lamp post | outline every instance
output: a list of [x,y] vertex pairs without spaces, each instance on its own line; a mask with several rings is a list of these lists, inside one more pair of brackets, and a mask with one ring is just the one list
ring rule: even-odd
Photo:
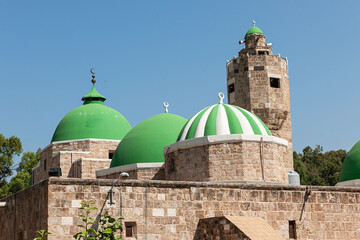
[[[110,190],[108,192],[110,196],[110,201],[108,202],[110,206],[116,203],[113,200],[113,195],[114,193],[113,188],[114,186],[120,179],[125,180],[129,177],[129,174],[125,172],[122,172],[119,176],[113,183]],[[120,199],[120,200],[121,203],[122,199]],[[121,195],[121,192],[120,190],[120,194]],[[120,196],[120,198],[122,197]]]

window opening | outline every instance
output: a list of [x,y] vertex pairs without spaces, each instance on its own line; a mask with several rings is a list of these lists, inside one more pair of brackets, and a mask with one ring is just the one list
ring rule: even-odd
[[176,168],[175,170],[175,160],[173,159],[171,159],[170,166],[170,172],[175,172]]
[[290,220],[289,223],[289,238],[292,239],[297,239],[296,234],[296,221],[294,220]]
[[112,159],[115,151],[113,150],[109,150],[108,159]]
[[228,86],[228,90],[229,94],[233,92],[234,92],[235,88],[234,89],[234,84],[231,84]]
[[126,237],[135,237],[136,223],[134,222],[125,222],[125,229]]
[[47,167],[47,160],[45,158],[44,163],[44,171],[46,171]]
[[255,66],[254,69],[255,71],[264,70],[264,66]]
[[244,71],[248,71],[248,67],[244,67]]
[[239,70],[238,69],[234,69],[234,73],[239,73]]
[[270,86],[274,88],[280,88],[280,79],[278,78],[270,78]]
[[258,55],[269,55],[269,52],[267,51],[258,51]]

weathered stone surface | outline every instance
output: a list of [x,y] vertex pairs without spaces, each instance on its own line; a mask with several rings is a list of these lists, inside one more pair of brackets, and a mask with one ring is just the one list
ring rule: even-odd
[[[265,123],[274,136],[286,139],[289,143],[289,147],[287,153],[287,162],[286,166],[287,170],[293,170],[291,117],[290,100],[289,75],[288,70],[288,60],[279,56],[273,56],[272,47],[265,44],[265,36],[261,34],[252,34],[246,36],[246,47],[240,51],[238,57],[233,59],[227,66],[227,74],[228,100],[229,104],[237,105],[254,113]],[[270,87],[270,78],[275,78],[279,79],[279,87]],[[259,67],[263,67],[263,70],[259,70]]]
[[[171,239],[197,239],[199,219],[212,217],[233,216],[257,216],[263,219],[282,236],[288,240],[289,234],[289,220],[296,220],[297,239],[360,239],[360,210],[357,205],[360,201],[360,188],[322,187],[314,187],[279,185],[223,183],[199,182],[158,181],[154,180],[132,180],[120,181],[115,184],[114,205],[110,206],[104,203],[108,202],[107,195],[110,188],[113,183],[113,179],[87,179],[51,178],[5,199],[10,203],[8,207],[0,208],[0,217],[2,224],[0,228],[0,239],[13,239],[14,235],[18,236],[23,235],[22,239],[33,239],[35,230],[46,229],[53,233],[48,239],[72,239],[72,235],[80,230],[75,226],[81,222],[78,206],[79,201],[90,200],[95,201],[95,205],[104,212],[108,211],[112,216],[123,216],[126,222],[136,222],[136,239]],[[96,218],[100,212],[94,212],[92,216]],[[72,217],[73,225],[67,225]],[[308,196],[304,197],[307,189]]]
[[[33,173],[33,182],[37,183],[49,177],[49,172],[50,168],[61,168],[63,178],[69,177],[86,178],[96,178],[95,171],[101,169],[110,167],[109,152],[115,151],[120,141],[112,140],[88,139],[83,139],[81,140],[75,140],[52,143],[42,150],[40,157],[41,158],[39,167],[34,168]],[[88,159],[93,159],[90,163],[84,161],[91,161]],[[79,159],[83,158],[83,160]]]
[[[288,183],[287,161],[286,154],[288,150],[286,146],[267,142],[262,143],[258,142],[238,142],[234,143],[221,143],[208,145],[176,150],[165,154],[165,179],[169,180],[184,181],[263,181],[263,172],[265,181],[283,183]],[[175,164],[175,172],[171,168],[171,164],[172,160]],[[264,159],[264,168],[262,168],[262,155]]]

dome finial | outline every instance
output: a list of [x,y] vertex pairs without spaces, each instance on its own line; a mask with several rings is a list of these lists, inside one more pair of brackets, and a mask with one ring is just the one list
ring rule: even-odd
[[93,85],[96,83],[95,76],[95,72],[93,70],[95,69],[93,68],[92,67],[90,71],[92,75],[92,80],[90,81],[94,84]]
[[219,104],[223,104],[224,95],[221,91],[218,95],[219,100]]
[[168,112],[169,103],[168,102],[164,102],[163,105],[165,109],[165,113],[169,113]]
[[255,22],[256,21],[252,20],[252,23],[255,28]]

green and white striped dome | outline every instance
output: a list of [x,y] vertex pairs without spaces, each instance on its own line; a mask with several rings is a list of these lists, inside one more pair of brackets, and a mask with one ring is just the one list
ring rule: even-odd
[[202,110],[189,119],[179,134],[177,141],[196,138],[213,135],[227,135],[234,134],[257,135],[273,136],[264,123],[254,114],[246,110],[234,105],[223,104],[224,95],[219,92],[220,103],[208,107]]

